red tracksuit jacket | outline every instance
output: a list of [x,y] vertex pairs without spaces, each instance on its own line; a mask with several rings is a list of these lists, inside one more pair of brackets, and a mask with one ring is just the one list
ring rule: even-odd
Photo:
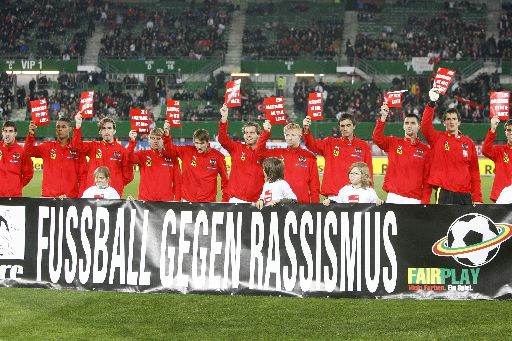
[[260,159],[264,159],[270,157],[277,157],[283,159],[284,163],[284,178],[289,184],[296,196],[299,203],[319,203],[319,191],[320,187],[317,162],[315,156],[310,152],[300,147],[294,148],[278,148],[270,149],[266,148],[266,142],[270,136],[270,132],[264,130],[259,137],[256,147],[256,151]]
[[224,155],[211,147],[204,153],[199,153],[194,146],[177,146],[173,144],[171,137],[164,137],[164,144],[165,148],[172,156],[181,158],[182,164],[181,198],[190,202],[215,202],[217,193],[217,175],[221,176],[222,202],[228,202],[227,189],[228,179],[226,165]]
[[512,184],[512,146],[507,144],[503,145],[495,145],[494,143],[496,136],[496,132],[493,133],[489,128],[489,130],[484,141],[482,151],[483,155],[495,162],[495,176],[490,196],[491,201],[496,201],[504,187],[506,187]]
[[0,145],[0,197],[20,197],[22,194],[22,190],[32,179],[34,171],[32,161],[25,152],[24,148],[15,142],[10,145],[6,145],[3,141]]
[[413,143],[410,138],[389,136],[384,135],[385,122],[378,120],[373,133],[373,140],[388,156],[388,165],[384,181],[383,188],[387,193],[391,192],[405,197],[414,198],[420,200],[426,204],[430,203],[431,188],[428,184],[429,157],[430,151],[428,146],[417,139]]
[[73,134],[72,145],[75,148],[81,153],[89,157],[87,165],[87,177],[85,182],[85,186],[80,186],[84,189],[94,185],[94,172],[98,166],[104,166],[108,168],[110,172],[110,186],[114,188],[122,197],[125,186],[133,180],[133,167],[129,160],[129,153],[122,145],[115,141],[110,143],[94,141],[82,142],[82,136],[81,129],[75,129]]
[[368,165],[370,172],[370,177],[373,182],[373,171],[371,150],[368,144],[364,141],[355,137],[351,140],[341,137],[339,138],[329,137],[319,140],[315,139],[309,128],[303,135],[306,147],[314,153],[321,155],[325,158],[325,166],[321,190],[321,193],[325,196],[337,195],[340,189],[349,183],[348,172],[350,166],[355,162],[364,162]]
[[447,132],[436,131],[432,124],[435,108],[426,104],[421,121],[421,131],[430,145],[432,155],[428,181],[429,184],[435,187],[440,187],[450,191],[462,193],[471,193],[473,202],[482,202],[482,197],[477,152],[473,141],[468,137],[460,133],[456,136]]
[[228,151],[231,157],[231,170],[227,190],[229,197],[234,197],[245,201],[256,202],[261,194],[264,182],[264,176],[263,171],[255,150],[249,146],[240,142],[235,142],[228,136],[227,131],[228,124],[220,122],[219,127],[218,140],[222,147]]
[[47,141],[35,146],[35,136],[28,134],[25,143],[25,147],[29,156],[43,158],[42,197],[57,197],[64,195],[69,198],[77,198],[79,195],[78,189],[79,185],[80,157],[79,152],[68,143],[63,146],[57,141]]
[[181,173],[179,163],[177,158],[166,155],[164,150],[146,150],[134,151],[136,145],[136,141],[130,141],[128,149],[130,153],[130,161],[133,164],[138,164],[140,169],[140,175],[139,192],[138,199],[148,201],[181,201]]

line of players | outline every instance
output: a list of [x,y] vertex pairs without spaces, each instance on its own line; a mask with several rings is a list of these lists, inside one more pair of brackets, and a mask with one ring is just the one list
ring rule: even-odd
[[[228,135],[228,110],[225,105],[220,109],[221,119],[219,125],[218,140],[231,156],[232,165],[229,179],[223,154],[210,147],[210,135],[205,129],[196,130],[193,136],[194,146],[178,146],[173,144],[168,124],[152,130],[149,135],[150,150],[135,151],[137,132],[130,131],[128,147],[124,147],[115,140],[116,122],[108,117],[99,122],[100,141],[82,141],[82,117],[78,113],[75,118],[76,125],[71,139],[72,126],[70,120],[60,119],[56,122],[56,140],[35,144],[36,126],[31,122],[24,148],[16,142],[17,128],[13,122],[5,122],[2,129],[3,142],[0,147],[0,197],[21,196],[23,187],[29,183],[33,175],[33,168],[30,156],[43,158],[42,197],[80,197],[86,189],[94,186],[99,167],[103,176],[110,177],[110,185],[121,197],[125,186],[133,180],[133,165],[140,165],[139,200],[155,201],[215,202],[217,194],[217,176],[221,178],[222,201],[236,203],[258,203],[258,207],[290,199],[303,203],[318,203],[321,193],[330,201],[340,201],[342,189],[347,202],[365,202],[364,185],[354,183],[349,175],[364,172],[362,165],[367,165],[369,179],[373,178],[370,145],[353,135],[356,123],[351,115],[345,114],[339,119],[340,137],[315,138],[311,130],[311,118],[305,117],[302,127],[294,122],[283,127],[287,147],[268,149],[265,144],[271,135],[271,124],[266,121],[261,132],[258,123],[247,122],[242,128],[244,143],[232,140]],[[446,131],[436,131],[432,123],[439,93],[434,87],[429,93],[429,101],[424,110],[421,123],[416,115],[406,115],[403,125],[404,137],[385,136],[384,131],[389,108],[383,104],[373,134],[373,141],[388,154],[388,165],[383,186],[387,194],[386,203],[407,204],[430,203],[431,191],[435,190],[436,204],[469,204],[482,202],[482,197],[477,152],[473,141],[459,131],[460,115],[455,109],[450,109],[442,115]],[[498,203],[512,203],[512,168],[510,160],[512,156],[512,121],[505,123],[506,145],[494,144],[499,119],[493,118],[483,145],[483,154],[495,162],[495,177],[490,198]],[[325,158],[324,177],[320,188],[316,157],[314,153]],[[294,197],[283,197],[276,192],[286,193],[288,189],[269,184],[282,181],[289,186]],[[417,136],[420,129],[429,144],[422,143]],[[301,138],[309,151],[300,147]],[[263,159],[271,159],[262,168]]]

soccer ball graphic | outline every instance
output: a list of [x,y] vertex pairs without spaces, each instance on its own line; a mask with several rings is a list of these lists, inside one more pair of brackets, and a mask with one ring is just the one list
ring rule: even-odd
[[452,256],[458,263],[469,267],[476,267],[481,266],[489,262],[495,257],[499,250],[500,244],[498,243],[482,249],[466,253],[463,252],[464,248],[470,247],[496,238],[500,233],[494,222],[487,217],[476,213],[471,213],[460,217],[453,222],[448,231],[446,245],[450,249],[461,249],[461,253]]

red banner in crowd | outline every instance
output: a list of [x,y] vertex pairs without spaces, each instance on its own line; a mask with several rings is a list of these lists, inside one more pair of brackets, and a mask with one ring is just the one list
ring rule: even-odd
[[501,121],[507,121],[509,118],[509,109],[510,93],[506,91],[501,92],[491,92],[490,97],[490,118],[495,117],[493,116],[498,116]]
[[455,71],[445,68],[439,68],[435,77],[434,82],[434,87],[435,87],[440,90],[440,95],[445,95],[450,85],[453,81],[455,75]]
[[31,111],[32,122],[38,126],[42,126],[46,125],[50,123],[50,120],[48,110],[48,104],[46,99],[40,99],[38,100],[34,100],[30,101],[30,105]]
[[167,99],[166,108],[166,119],[169,123],[171,127],[180,127],[181,125],[180,100]]
[[148,109],[132,108],[130,110],[130,114],[131,130],[134,130],[140,133],[148,133],[150,130],[151,120]]
[[226,104],[228,108],[240,107],[241,105],[241,100],[240,89],[241,79],[239,79],[232,81],[228,81],[226,84],[226,90],[224,99],[224,103]]
[[398,91],[390,91],[385,93],[385,102],[389,108],[402,108],[402,94],[408,90],[400,90]]
[[322,93],[318,92],[312,92],[308,94],[307,115],[310,116],[312,121],[316,121],[323,120],[323,112]]
[[92,118],[93,116],[93,109],[94,95],[94,91],[86,91],[81,93],[79,108],[79,111],[83,112],[81,114],[83,118]]
[[284,97],[268,97],[263,100],[264,111],[266,119],[270,121],[271,124],[286,124],[286,116],[284,112]]

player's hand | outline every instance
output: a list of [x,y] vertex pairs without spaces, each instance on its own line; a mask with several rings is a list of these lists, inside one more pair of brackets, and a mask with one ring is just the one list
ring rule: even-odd
[[265,131],[270,132],[272,127],[272,126],[269,120],[265,120],[265,123],[264,121],[263,126],[264,130],[267,130]]
[[483,204],[482,202],[473,202],[474,205],[478,205]]
[[130,130],[129,134],[129,138],[131,141],[135,141],[137,137],[137,132],[134,130]]
[[81,112],[79,112],[75,115],[76,129],[81,128],[82,122],[83,120]]
[[434,87],[429,92],[429,97],[430,101],[437,102],[440,96],[439,91],[438,89]]
[[264,201],[260,199],[255,203],[256,208],[260,209],[261,210],[264,206]]
[[491,126],[490,128],[493,133],[495,132],[500,121],[500,120],[497,116],[493,116],[491,119]]
[[389,108],[387,104],[385,103],[381,106],[380,111],[380,116],[381,114],[380,120],[383,122],[385,122],[389,113]]
[[227,122],[228,114],[228,108],[226,104],[225,104],[220,108],[221,120],[222,123],[226,123]]
[[168,121],[167,120],[164,122],[163,131],[164,129],[164,134],[165,136],[169,136],[170,134],[170,125]]
[[303,121],[303,128],[307,130],[308,129],[310,128],[312,121],[310,116],[306,116]]
[[325,198],[327,199],[324,199],[322,203],[324,204],[322,205],[329,206],[331,202],[329,198]]
[[67,198],[68,197],[64,194],[65,195],[60,195],[58,198],[62,200],[63,199]]
[[385,202],[383,200],[379,198],[378,200],[377,198],[376,205],[377,206],[379,206],[383,204]]
[[35,134],[36,128],[37,130],[37,125],[33,122],[31,121],[28,128],[28,131],[30,135],[34,136]]

